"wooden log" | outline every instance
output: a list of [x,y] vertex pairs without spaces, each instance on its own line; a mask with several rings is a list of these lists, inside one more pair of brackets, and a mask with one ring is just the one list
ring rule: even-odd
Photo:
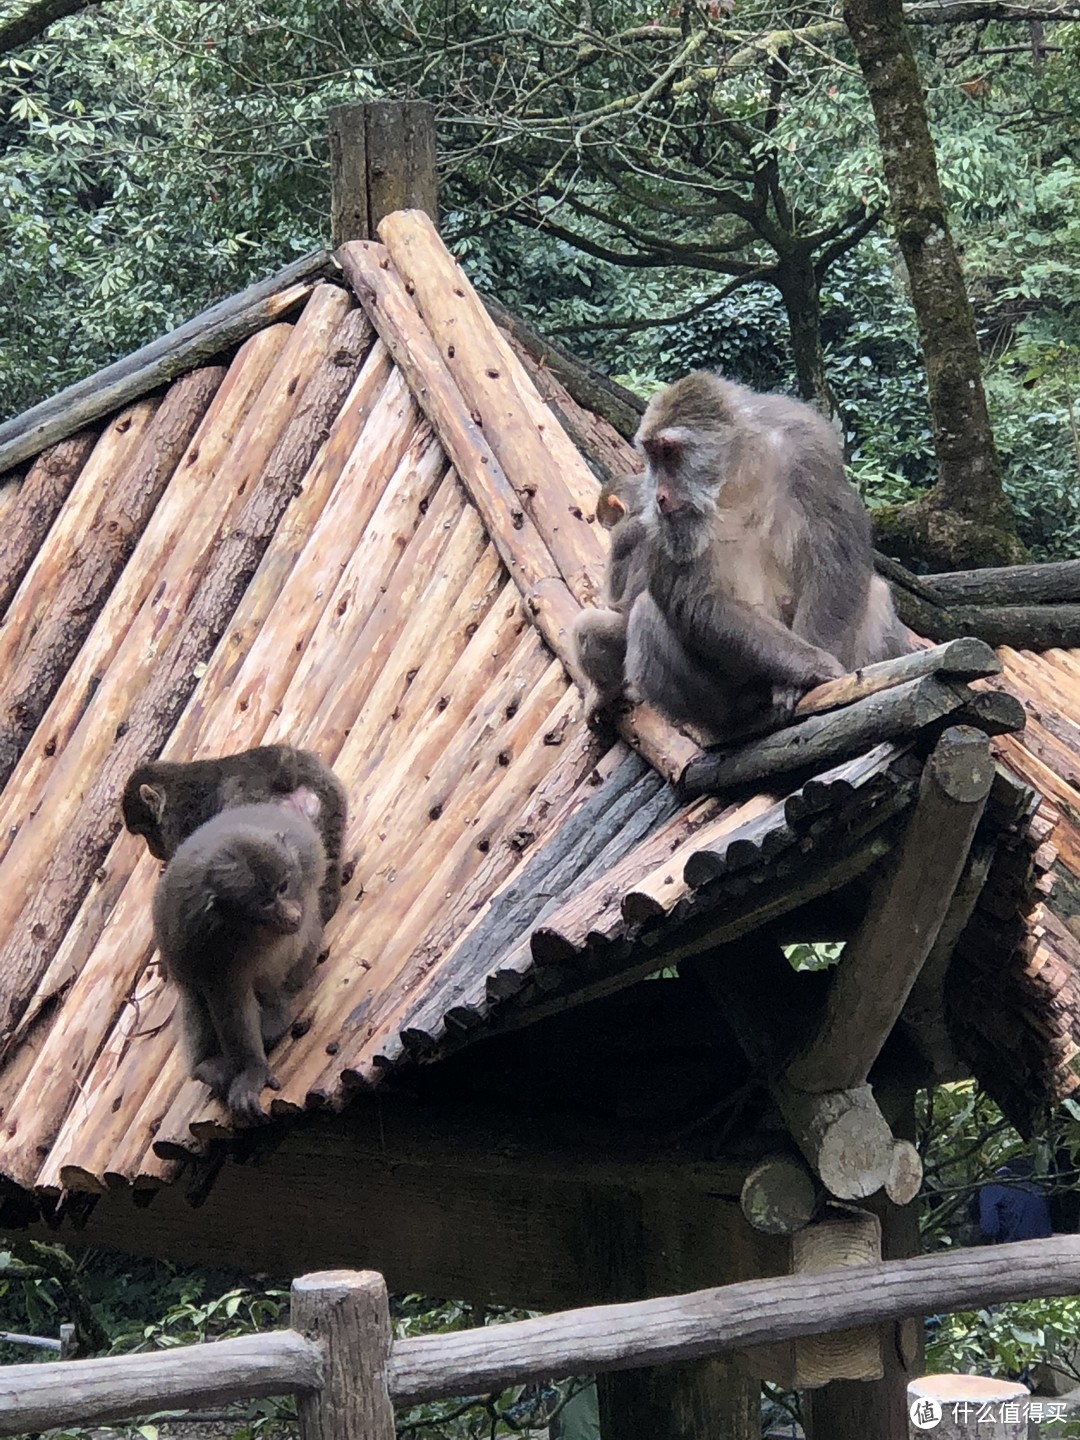
[[331,241],[335,248],[350,240],[374,240],[377,227],[385,216],[397,210],[419,208],[438,222],[435,113],[430,102],[412,100],[367,102],[334,107],[328,112],[331,168]]
[[[883,1375],[880,1330],[868,1326],[791,1339],[748,1350],[742,1358],[750,1373],[785,1390],[817,1389],[835,1380],[873,1381]],[[862,1267],[881,1264],[881,1225],[876,1215],[861,1210],[838,1215],[834,1210],[791,1236],[789,1271],[795,1275],[815,1275],[842,1267],[857,1271]]]
[[1080,1236],[1058,1236],[991,1247],[960,1248],[880,1265],[744,1282],[680,1296],[589,1308],[449,1334],[397,1341],[390,1356],[390,1392],[396,1404],[415,1404],[443,1396],[480,1393],[547,1378],[686,1360],[777,1340],[938,1312],[951,1312],[1037,1296],[1071,1295],[1080,1291]]
[[587,365],[559,344],[543,337],[491,296],[483,295],[483,303],[499,327],[509,333],[524,349],[554,375],[570,396],[585,409],[603,418],[626,440],[632,440],[645,409],[645,402],[638,395]]
[[379,1273],[333,1270],[310,1274],[294,1281],[291,1289],[290,1326],[322,1353],[321,1384],[308,1388],[298,1396],[299,1440],[395,1440],[394,1412],[387,1385],[387,1365],[393,1339],[385,1280]]
[[797,1089],[817,1093],[843,1090],[862,1084],[893,1027],[946,916],[992,784],[994,765],[986,738],[978,731],[958,727],[946,731],[925,764],[916,806],[890,868],[873,895],[863,924],[846,946],[831,983],[824,1013],[814,1032],[785,1073],[787,1082]]
[[901,657],[866,666],[851,674],[821,685],[807,692],[795,706],[795,717],[822,713],[849,705],[853,702],[911,680],[935,674],[961,681],[968,681],[1001,673],[1001,661],[984,641],[970,636],[911,652]]
[[108,592],[125,565],[224,376],[221,366],[194,371],[176,382],[160,407],[136,454],[107,491],[94,520],[63,569],[51,595],[49,608],[7,679],[0,705],[0,786],[7,779],[99,613]]
[[819,1188],[814,1177],[804,1163],[790,1155],[775,1155],[767,1158],[754,1167],[746,1177],[740,1192],[740,1208],[752,1227],[766,1234],[791,1236],[809,1224],[817,1208],[819,1196]]
[[[409,298],[384,248],[371,242],[353,242],[340,248],[339,259],[362,304],[412,389],[479,512],[506,568],[521,592],[528,611],[551,649],[570,669],[569,631],[578,607],[536,527],[525,510],[479,426],[473,420],[429,333]],[[665,777],[678,778],[698,747],[641,707],[620,726],[623,734]]]
[[831,1194],[843,1200],[863,1200],[881,1190],[889,1177],[893,1156],[894,1137],[867,1084],[821,1093],[802,1092],[779,1080],[770,1087],[789,1131],[813,1171]]
[[[596,495],[596,483],[580,455],[542,404],[539,408],[547,423],[537,423],[524,396],[534,388],[519,362],[506,344],[455,260],[445,248],[428,216],[413,210],[385,217],[379,231],[397,271],[410,291],[464,401],[518,495],[519,504],[533,520],[570,591],[581,604],[595,603],[600,592],[606,553],[598,528],[583,511],[582,499]],[[575,471],[581,472],[574,485],[564,479]]]
[[[171,643],[163,645],[151,677],[130,704],[126,725],[84,789],[78,816],[47,860],[47,870],[36,890],[26,897],[19,919],[3,945],[0,1029],[6,1043],[27,999],[52,957],[120,826],[115,803],[131,770],[141,760],[160,751],[251,578],[302,473],[280,473],[271,463],[250,487],[237,523],[214,552],[196,597],[177,624]],[[314,298],[281,357],[263,402],[276,401],[273,420],[261,413],[259,430],[268,449],[278,439],[304,393],[296,378],[328,346],[348,306],[347,297],[331,286]],[[242,463],[257,466],[262,458],[254,445]],[[75,756],[65,753],[60,765],[74,766]]]
[[223,301],[167,334],[0,426],[0,473],[191,369],[213,360],[268,324],[283,319],[306,300],[320,279],[336,273],[332,255],[320,250],[291,263],[276,274]]
[[917,1149],[911,1141],[899,1138],[894,1143],[891,1163],[884,1187],[886,1195],[896,1205],[906,1205],[916,1197],[921,1187],[923,1176],[923,1165]]
[[[921,1435],[932,1434],[942,1440],[1026,1440],[1031,1433],[1026,1413],[1030,1392],[1024,1383],[970,1374],[931,1374],[910,1381],[906,1389],[911,1425],[908,1434],[915,1440]],[[1032,1429],[1042,1429],[1033,1420]]]
[[858,701],[839,714],[813,715],[772,735],[733,750],[709,752],[689,763],[679,787],[684,798],[717,793],[799,770],[826,765],[886,741],[911,736],[967,704],[971,694],[964,685],[930,676],[912,680]]
[[6,516],[0,546],[0,616],[4,613],[96,443],[99,437],[95,431],[85,430],[58,442],[38,458],[20,484]]
[[972,605],[1007,606],[1080,602],[1080,560],[931,574],[920,578],[944,605]]
[[290,1329],[206,1343],[199,1346],[105,1358],[7,1366],[0,1370],[0,1436],[123,1420],[158,1410],[221,1405],[296,1391],[310,1393],[321,1385],[323,1358],[321,1348]]

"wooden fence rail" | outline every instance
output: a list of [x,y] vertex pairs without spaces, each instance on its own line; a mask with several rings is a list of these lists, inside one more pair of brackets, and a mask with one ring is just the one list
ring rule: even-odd
[[864,1268],[752,1281],[671,1297],[562,1312],[521,1322],[393,1342],[385,1284],[376,1272],[329,1271],[294,1281],[291,1317],[294,1329],[157,1353],[0,1368],[0,1435],[119,1420],[162,1408],[198,1407],[291,1392],[297,1395],[302,1440],[394,1440],[393,1405],[487,1392],[528,1381],[691,1360],[763,1343],[920,1315],[980,1307],[994,1303],[1080,1293],[1080,1236],[1055,1236],[1048,1239],[946,1252]]

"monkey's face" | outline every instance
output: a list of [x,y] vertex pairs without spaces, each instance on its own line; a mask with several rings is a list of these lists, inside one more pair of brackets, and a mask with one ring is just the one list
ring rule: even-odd
[[215,907],[224,915],[256,928],[283,935],[295,934],[300,928],[303,918],[303,883],[299,866],[283,845],[251,847],[242,856],[229,859],[218,868],[213,883]]
[[665,550],[676,560],[684,563],[699,557],[709,545],[709,521],[717,509],[717,499],[723,473],[712,437],[684,426],[669,426],[640,437],[639,442],[647,457],[648,504],[644,513],[644,520],[658,536]]

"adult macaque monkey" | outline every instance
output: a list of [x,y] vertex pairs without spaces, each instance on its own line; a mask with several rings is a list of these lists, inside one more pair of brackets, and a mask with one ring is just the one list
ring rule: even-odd
[[165,969],[180,993],[179,1013],[190,1076],[206,1083],[237,1119],[253,1124],[264,1118],[259,1101],[263,1087],[279,1088],[266,1057],[291,1025],[290,998],[310,974],[323,939],[319,897],[327,857],[303,798],[296,803],[270,803],[236,806],[211,818],[180,845],[157,884],[152,904],[155,936]]
[[341,782],[315,754],[287,745],[279,744],[258,747],[225,757],[187,762],[150,761],[137,767],[127,779],[122,799],[123,822],[131,833],[143,836],[152,855],[163,862],[171,859],[182,842],[218,812],[238,805],[269,801],[287,802],[299,807],[318,828],[326,856],[326,871],[320,898],[321,919],[325,925],[338,909],[341,891],[341,860],[348,803]]
[[581,610],[575,620],[571,637],[579,669],[587,676],[586,713],[591,722],[621,696],[623,690],[628,618],[631,606],[647,585],[642,512],[646,503],[645,474],[629,473],[614,477],[602,486],[596,507],[596,520],[611,533],[601,606]]
[[831,426],[811,407],[783,396],[763,395],[699,370],[653,396],[635,438],[647,459],[646,498],[640,517],[648,589],[633,602],[627,629],[626,674],[627,686],[677,724],[691,724],[714,742],[771,713],[789,713],[799,696],[812,686],[909,649],[885,582],[873,573],[870,517],[845,475],[839,442]]

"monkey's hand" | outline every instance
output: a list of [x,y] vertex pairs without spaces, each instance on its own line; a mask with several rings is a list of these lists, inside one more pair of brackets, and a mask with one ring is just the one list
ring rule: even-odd
[[250,1065],[236,1075],[229,1087],[227,1103],[229,1111],[234,1118],[250,1125],[267,1123],[269,1117],[263,1112],[260,1102],[261,1092],[266,1087],[276,1090],[280,1089],[280,1084],[265,1062]]
[[790,718],[802,696],[818,685],[830,680],[839,678],[847,672],[835,658],[824,651],[818,651],[817,655],[821,657],[820,663],[815,659],[807,668],[807,681],[799,684],[783,683],[773,685],[771,693],[771,707],[778,716]]
[[233,1075],[233,1068],[223,1055],[218,1054],[202,1060],[192,1071],[192,1078],[206,1084],[210,1089],[213,1099],[226,1100]]

